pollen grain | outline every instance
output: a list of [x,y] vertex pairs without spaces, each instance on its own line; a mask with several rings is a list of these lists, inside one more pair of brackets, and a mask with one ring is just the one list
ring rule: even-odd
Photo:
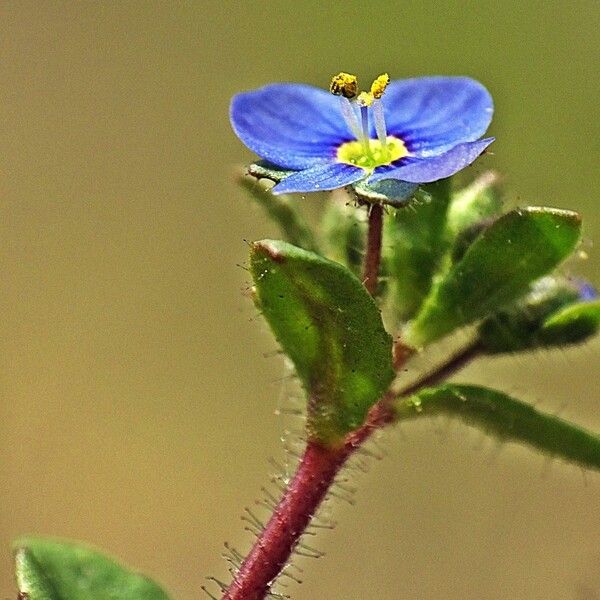
[[330,84],[330,92],[335,95],[342,96],[346,98],[351,99],[357,95],[358,89],[358,81],[356,76],[343,72],[341,72],[333,77]]

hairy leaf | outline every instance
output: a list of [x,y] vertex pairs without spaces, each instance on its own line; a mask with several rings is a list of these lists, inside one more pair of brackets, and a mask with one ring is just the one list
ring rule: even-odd
[[482,430],[495,437],[528,445],[553,456],[586,468],[600,469],[600,437],[595,434],[555,416],[546,414],[527,404],[498,391],[479,386],[446,384],[438,387],[424,389],[412,396],[396,400],[396,416],[399,421],[424,416],[443,414],[458,418],[470,425]]
[[251,252],[251,269],[255,285],[257,302],[282,348],[292,361],[308,395],[308,436],[330,444],[338,443],[343,435],[361,425],[368,410],[381,396],[393,378],[391,359],[391,339],[383,327],[379,310],[373,300],[356,277],[339,264],[281,241],[264,240],[253,244]]
[[576,212],[538,207],[530,207],[512,211],[499,218],[478,237],[459,260],[438,280],[413,321],[404,332],[404,338],[407,343],[419,347],[431,342],[462,326],[486,316],[526,293],[531,283],[552,270],[574,250],[580,238],[580,219]]

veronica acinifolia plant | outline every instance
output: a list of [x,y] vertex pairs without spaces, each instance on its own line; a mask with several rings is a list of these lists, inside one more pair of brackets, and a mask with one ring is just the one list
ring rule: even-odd
[[[485,171],[465,186],[459,186],[453,176],[473,163],[494,139],[485,135],[493,114],[492,98],[483,85],[467,77],[427,77],[390,82],[387,73],[376,78],[368,89],[360,92],[356,76],[341,72],[332,79],[329,91],[299,84],[273,84],[232,98],[230,120],[240,140],[261,158],[239,176],[239,182],[281,228],[283,240],[262,240],[251,244],[250,261],[254,300],[288,358],[305,393],[305,442],[294,476],[283,478],[277,495],[267,490],[264,503],[273,512],[266,522],[247,512],[258,539],[246,556],[227,546],[233,580],[218,583],[223,600],[257,600],[277,596],[277,581],[295,554],[319,555],[303,537],[340,472],[375,431],[397,423],[445,413],[501,439],[521,443],[585,469],[600,469],[600,437],[494,389],[445,381],[481,356],[529,351],[584,342],[600,327],[600,302],[593,285],[574,277],[561,265],[579,247],[581,218],[573,211],[543,207],[505,208],[497,174]],[[129,572],[94,551],[55,541],[25,539],[17,543],[17,576],[21,597],[33,600],[99,599],[113,598],[165,600],[168,596],[149,580]],[[405,366],[434,343],[460,330],[465,341],[430,371],[407,380]],[[321,223],[311,228],[302,213],[302,199],[289,194],[326,192]]]

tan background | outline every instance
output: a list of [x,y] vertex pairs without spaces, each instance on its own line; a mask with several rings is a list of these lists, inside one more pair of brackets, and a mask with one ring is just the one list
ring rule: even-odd
[[[506,173],[513,201],[576,208],[585,216],[588,259],[573,267],[599,282],[600,254],[590,241],[600,239],[598,70],[600,5],[597,1],[359,2],[39,2],[0,2],[0,313],[0,598],[14,597],[8,544],[25,531],[89,540],[157,577],[181,600],[199,599],[205,575],[227,576],[220,553],[225,539],[245,550],[250,539],[239,518],[243,507],[253,503],[272,469],[266,459],[281,456],[282,421],[273,415],[284,372],[279,357],[262,357],[276,347],[245,295],[245,241],[275,234],[264,218],[229,182],[231,165],[251,158],[230,131],[227,114],[231,94],[277,80],[305,81],[322,86],[341,68],[368,79],[387,69],[394,77],[435,73],[472,75],[486,83],[496,99],[494,156],[484,161]],[[305,562],[305,584],[287,589],[297,599],[600,599],[600,478],[512,446],[499,446],[462,426],[437,423],[390,432],[381,443],[388,456],[357,480],[357,506],[336,505],[337,529],[315,540],[327,557]],[[598,342],[583,348],[489,361],[473,366],[461,379],[496,385],[599,431]]]

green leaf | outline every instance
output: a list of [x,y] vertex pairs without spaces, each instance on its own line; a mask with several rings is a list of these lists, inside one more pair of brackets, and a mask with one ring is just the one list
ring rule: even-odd
[[16,578],[19,591],[27,596],[28,600],[168,600],[168,595],[154,583],[144,576],[125,569],[114,561],[92,549],[74,543],[38,538],[25,538],[18,541],[15,545]]
[[[542,327],[546,319],[564,307],[575,302],[579,299],[579,291],[576,286],[566,278],[547,276],[535,282],[527,295],[490,316],[479,324],[478,331],[480,346],[486,353],[491,354],[520,351],[539,348],[549,345],[542,333]],[[564,344],[570,343],[565,340]]]
[[423,186],[417,193],[414,202],[407,207],[391,211],[385,220],[382,253],[386,271],[388,275],[393,309],[399,319],[406,320],[414,316],[431,288],[433,276],[448,246],[445,234],[446,224],[446,215],[450,198],[450,179]]
[[561,345],[581,342],[596,334],[600,327],[600,300],[575,303],[568,306],[550,316],[544,323],[540,333],[541,339],[548,345]]
[[458,418],[470,425],[482,430],[495,437],[528,445],[553,456],[586,468],[600,469],[600,436],[557,417],[542,412],[501,392],[478,386],[448,384],[437,387],[425,389],[412,396],[399,399],[395,404],[397,421],[424,416],[430,416],[442,414]]
[[361,273],[367,227],[366,218],[366,210],[349,205],[349,197],[344,191],[338,191],[333,192],[323,215],[321,226],[325,250],[327,257],[347,267],[358,277]]
[[293,244],[308,250],[319,252],[318,247],[311,229],[296,207],[296,203],[287,195],[275,195],[254,178],[243,173],[238,175],[237,182],[265,211],[270,218],[277,224],[286,240]]
[[437,281],[413,322],[409,324],[404,333],[404,341],[416,347],[423,346],[447,334],[457,328],[484,317],[522,296],[533,281],[550,272],[574,250],[580,238],[580,219],[578,214],[570,211],[538,207],[529,207],[512,211],[499,218],[478,237],[459,260]]
[[370,407],[379,400],[394,376],[391,352],[392,341],[383,326],[378,308],[359,280],[340,264],[281,241],[263,240],[253,244],[251,252],[251,270],[255,284],[257,303],[286,354],[290,357],[308,395],[308,435],[327,444],[337,444],[342,437],[362,424]]

